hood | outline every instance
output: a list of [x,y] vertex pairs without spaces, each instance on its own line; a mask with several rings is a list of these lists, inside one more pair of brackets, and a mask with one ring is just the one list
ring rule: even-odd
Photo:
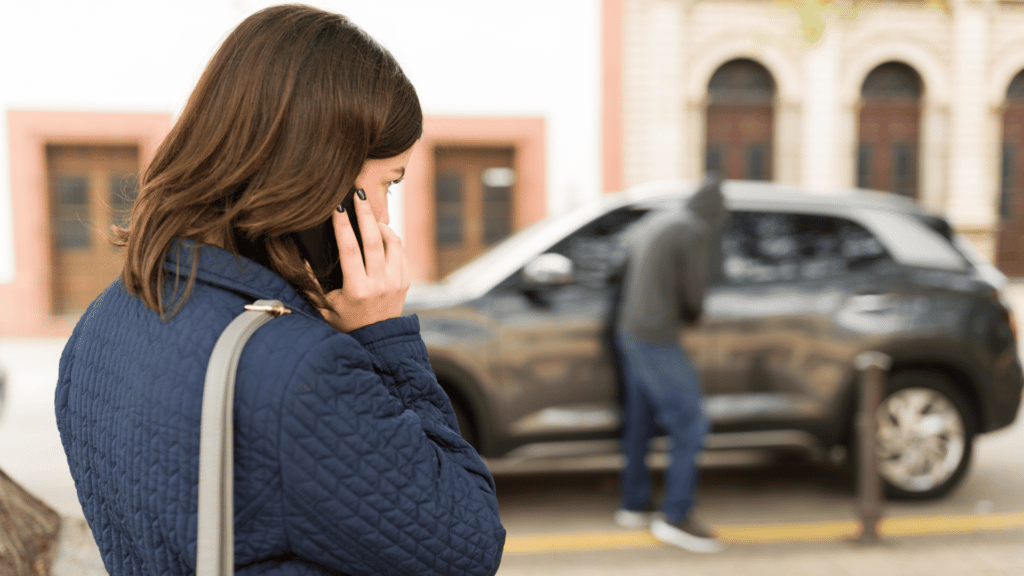
[[403,311],[404,315],[432,309],[455,306],[463,303],[472,297],[458,287],[442,282],[426,282],[422,283],[416,283],[411,286],[407,294]]
[[685,208],[704,222],[713,229],[719,229],[724,222],[727,214],[724,198],[721,189],[721,179],[716,176],[709,176],[695,193],[686,200]]

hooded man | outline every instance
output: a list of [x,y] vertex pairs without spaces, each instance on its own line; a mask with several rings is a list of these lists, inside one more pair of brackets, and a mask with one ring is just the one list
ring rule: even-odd
[[[727,215],[719,178],[709,178],[678,210],[658,211],[641,219],[623,241],[629,254],[616,321],[615,335],[624,386],[622,443],[626,462],[622,474],[623,502],[614,519],[625,528],[650,527],[653,535],[660,540],[695,552],[718,552],[723,546],[692,515],[698,473],[696,460],[709,427],[701,403],[702,395],[698,374],[680,342],[681,330],[701,317],[711,257]],[[661,426],[671,439],[670,462],[666,471],[664,497],[659,516],[652,501],[652,478],[645,462],[649,441]]]

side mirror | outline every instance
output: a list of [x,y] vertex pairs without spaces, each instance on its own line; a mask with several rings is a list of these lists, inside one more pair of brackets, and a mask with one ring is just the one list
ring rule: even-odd
[[545,253],[536,257],[525,265],[523,269],[523,278],[530,288],[551,287],[568,284],[573,281],[573,264],[570,259],[562,255],[554,253]]

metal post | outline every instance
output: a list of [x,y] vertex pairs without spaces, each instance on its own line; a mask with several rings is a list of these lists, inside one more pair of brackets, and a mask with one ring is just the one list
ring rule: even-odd
[[882,484],[878,472],[878,465],[876,449],[876,437],[877,425],[876,412],[881,400],[886,373],[890,368],[893,360],[887,355],[880,352],[864,352],[855,359],[855,367],[861,372],[859,392],[859,404],[856,420],[858,464],[858,508],[862,529],[859,539],[862,543],[873,543],[879,540],[877,527],[882,515]]

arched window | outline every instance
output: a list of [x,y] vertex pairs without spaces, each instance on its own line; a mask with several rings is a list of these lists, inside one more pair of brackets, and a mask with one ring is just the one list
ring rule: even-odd
[[868,74],[862,86],[862,105],[859,118],[859,144],[857,152],[857,186],[887,191],[915,198],[918,193],[918,160],[922,82],[917,72],[908,65],[898,62],[887,62],[877,67]]
[[712,76],[708,84],[709,103],[707,111],[705,169],[731,179],[771,180],[772,176],[772,142],[775,83],[769,71],[762,65],[751,59],[736,59],[723,64]]
[[1024,276],[1024,157],[1024,86],[1024,71],[1020,71],[1012,80],[1007,90],[1003,118],[1003,133],[1001,151],[1001,169],[999,213],[1002,220],[997,242],[997,263],[1004,273],[1013,276]]

